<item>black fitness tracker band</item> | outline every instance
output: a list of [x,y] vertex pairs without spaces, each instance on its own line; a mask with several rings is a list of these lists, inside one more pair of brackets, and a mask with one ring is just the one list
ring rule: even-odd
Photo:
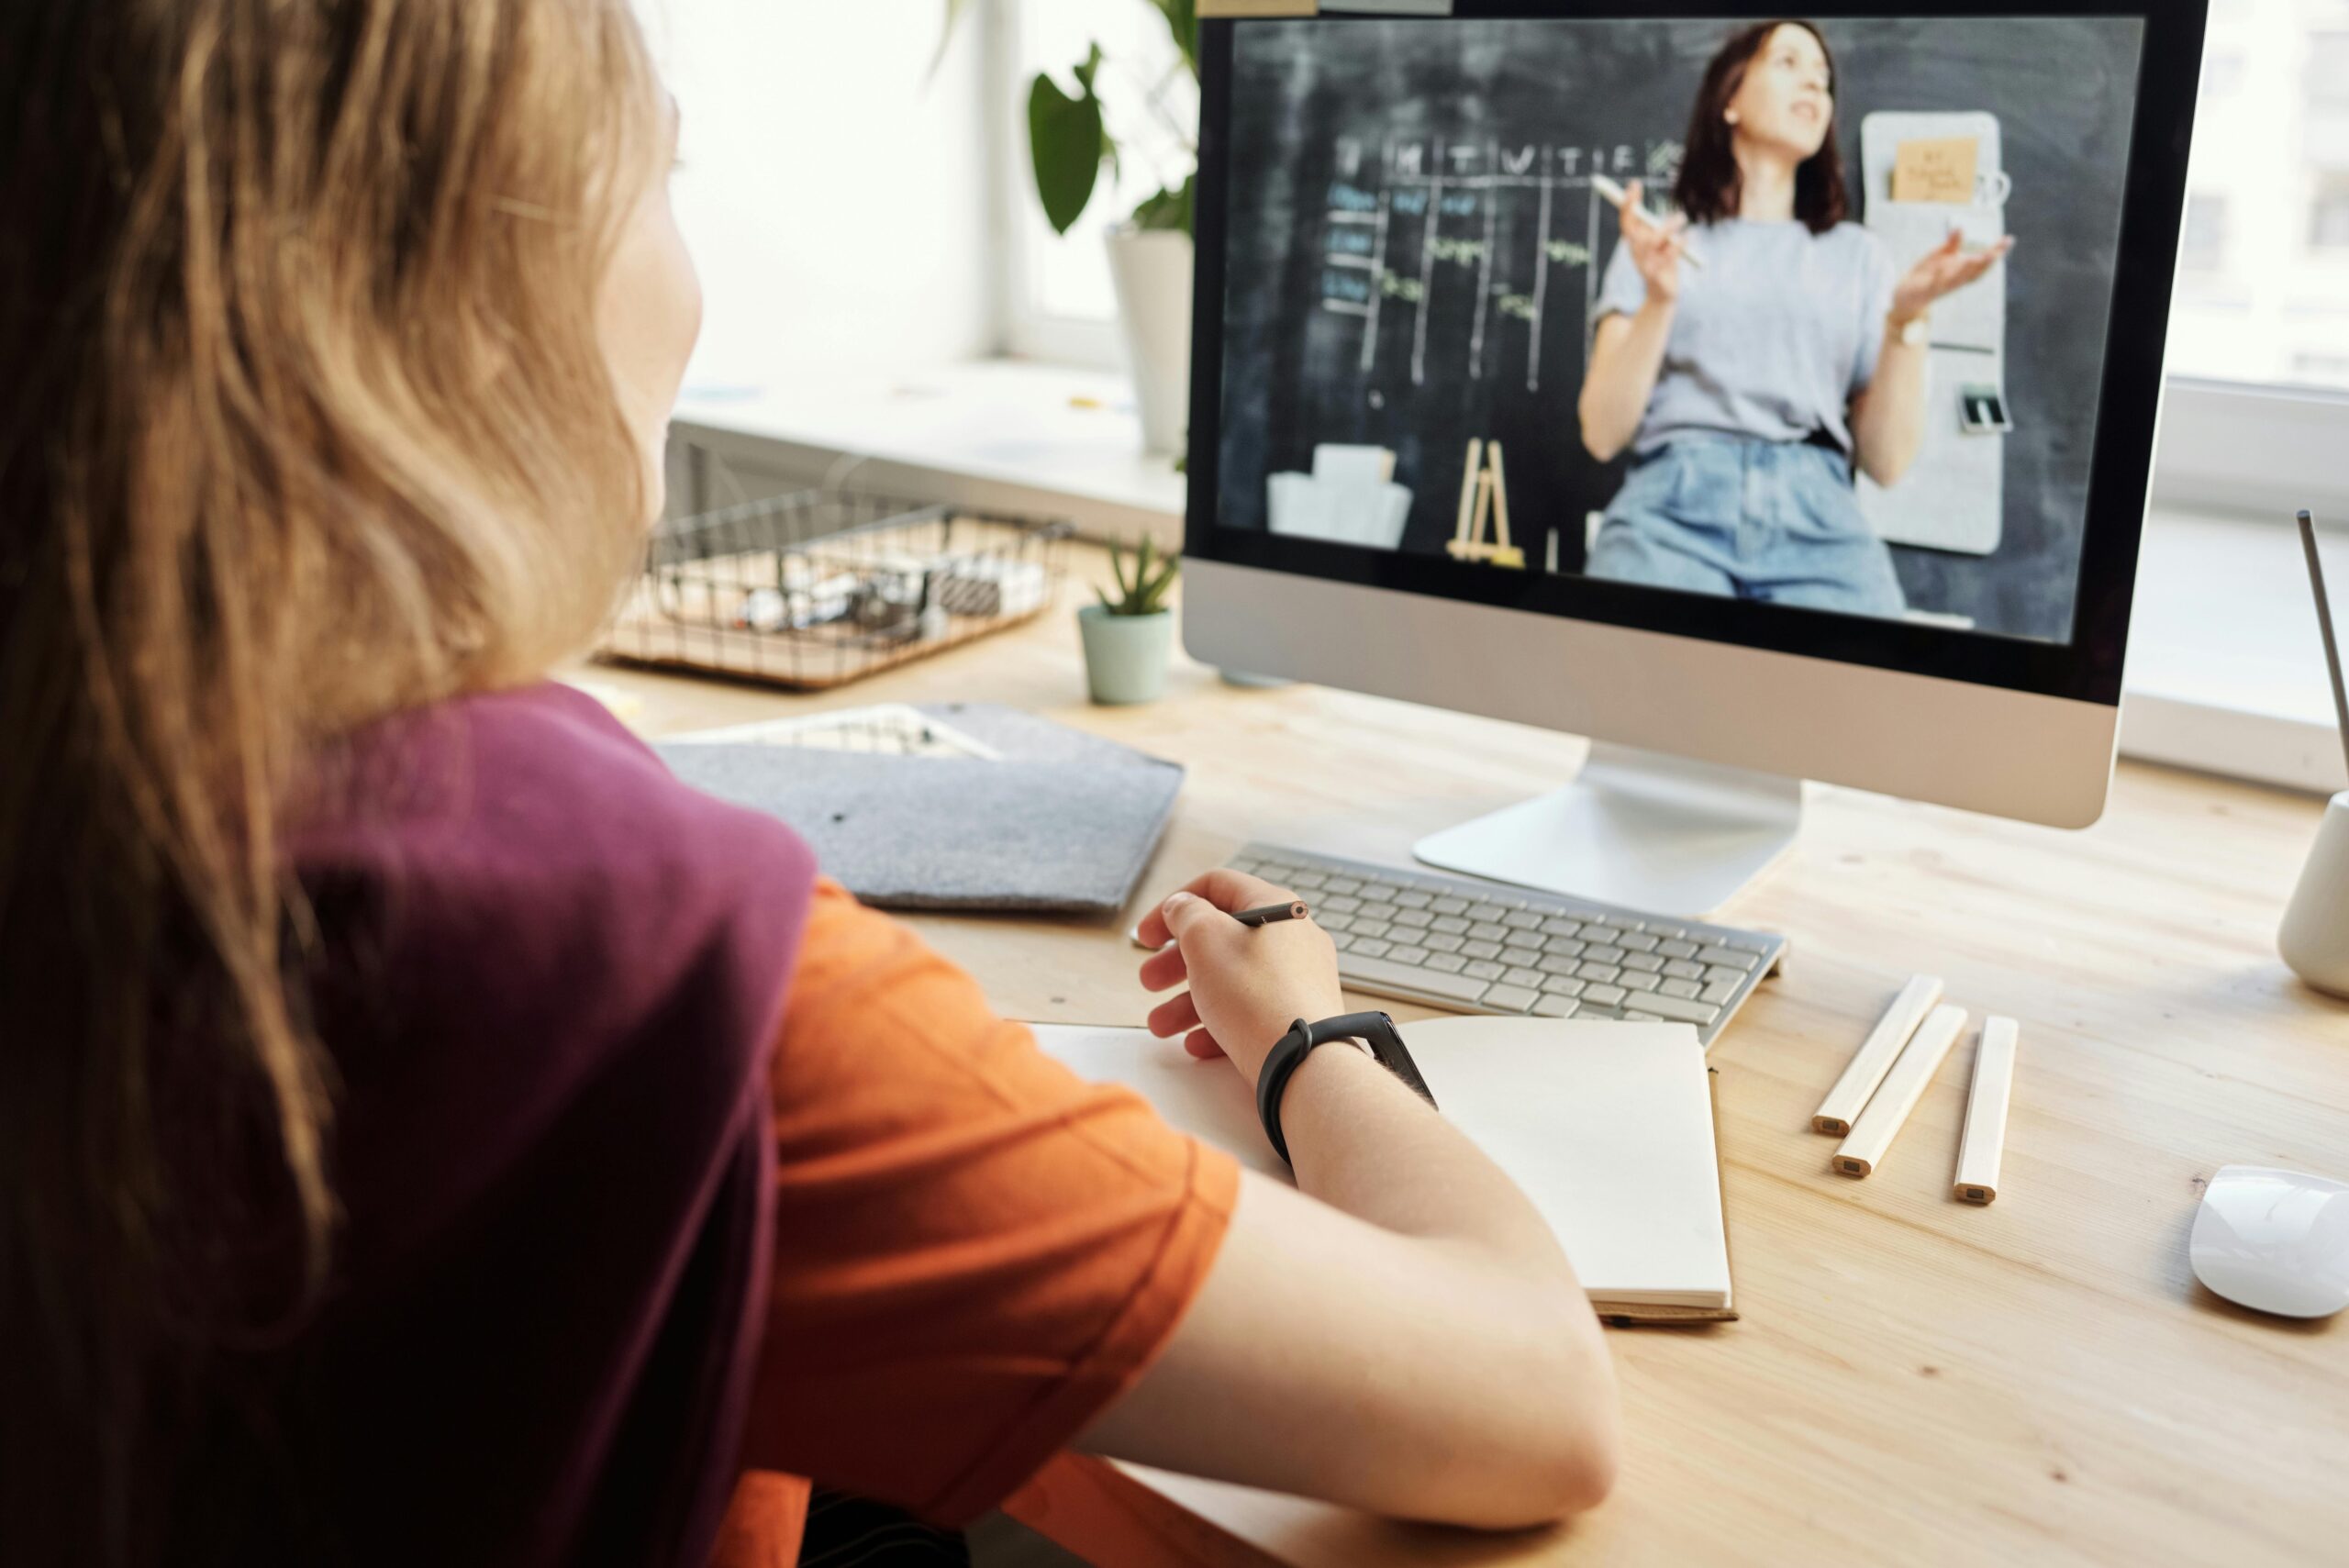
[[1433,1108],[1436,1103],[1389,1015],[1375,1011],[1334,1017],[1311,1025],[1299,1018],[1271,1051],[1261,1072],[1256,1091],[1260,1118],[1275,1150],[1286,1163],[1290,1157],[1278,1117],[1286,1083],[1314,1047],[1335,1040],[1359,1039],[1369,1044],[1372,1055]]

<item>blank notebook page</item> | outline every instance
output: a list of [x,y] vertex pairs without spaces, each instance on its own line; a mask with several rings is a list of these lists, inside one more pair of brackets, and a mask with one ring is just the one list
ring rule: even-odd
[[[1731,1288],[1710,1092],[1702,1046],[1687,1025],[1463,1018],[1408,1024],[1401,1031],[1442,1113],[1512,1177],[1549,1221],[1593,1301],[1635,1306],[1729,1307]],[[1090,1080],[1124,1083],[1149,1098],[1170,1125],[1231,1151],[1244,1165],[1286,1181],[1292,1178],[1263,1134],[1248,1086],[1228,1062],[1194,1061],[1177,1040],[1156,1040],[1144,1030],[1037,1026],[1042,1049]]]

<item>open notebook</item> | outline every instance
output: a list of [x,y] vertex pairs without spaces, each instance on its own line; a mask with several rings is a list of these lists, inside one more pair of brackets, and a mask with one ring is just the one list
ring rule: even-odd
[[[1553,1229],[1600,1315],[1620,1321],[1705,1321],[1732,1318],[1731,1285],[1709,1076],[1695,1030],[1687,1025],[1565,1021],[1476,1017],[1409,1023],[1402,1031],[1442,1114],[1474,1140],[1526,1192]],[[1171,1125],[1232,1152],[1244,1165],[1286,1181],[1290,1174],[1264,1137],[1247,1085],[1227,1062],[1195,1061],[1176,1040],[1158,1040],[1141,1029],[1037,1026],[1041,1048],[1088,1079],[1126,1084],[1144,1095]]]

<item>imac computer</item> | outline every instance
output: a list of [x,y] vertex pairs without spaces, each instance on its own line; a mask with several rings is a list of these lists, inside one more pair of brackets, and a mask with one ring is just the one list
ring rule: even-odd
[[1201,0],[1202,123],[1184,640],[1194,656],[1227,669],[1323,684],[1591,736],[1591,761],[1565,788],[1420,841],[1429,866],[1672,915],[1710,912],[1793,842],[1808,779],[2057,826],[2093,823],[2109,791],[2204,25],[2202,0],[2075,0],[2035,7],[1959,0],[1908,16],[1862,5],[1787,20],[1739,4],[1642,6],[1493,0]]

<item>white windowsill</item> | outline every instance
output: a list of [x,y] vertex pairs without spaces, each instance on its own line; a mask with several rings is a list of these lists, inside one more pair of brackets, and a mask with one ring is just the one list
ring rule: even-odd
[[[852,461],[856,484],[912,495],[1070,517],[1093,538],[1132,538],[1141,532],[1179,549],[1186,484],[1167,459],[1143,456],[1130,384],[1124,374],[996,360],[870,382],[734,389],[688,388],[675,420],[679,438],[726,453],[769,452],[784,466],[845,477]],[[2349,787],[2297,533],[2285,518],[2248,517],[2163,506],[2149,519],[2138,583],[2122,724],[2122,751],[2152,760],[2327,793]],[[2335,528],[2322,543],[2337,608],[2349,614],[2349,534]]]
[[1187,485],[1169,458],[1144,455],[1130,382],[1126,374],[999,360],[859,382],[835,379],[736,390],[686,386],[672,428],[679,438],[731,455],[752,444],[783,467],[831,475],[860,486],[889,494],[1070,518],[1089,538],[1132,539],[1147,531],[1163,546],[1179,549]]

